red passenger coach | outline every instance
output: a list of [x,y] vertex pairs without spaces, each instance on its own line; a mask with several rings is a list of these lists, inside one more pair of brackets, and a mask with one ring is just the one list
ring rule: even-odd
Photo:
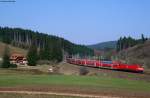
[[130,64],[124,64],[119,62],[111,61],[105,61],[93,60],[85,59],[81,59],[67,58],[66,61],[67,59],[67,63],[78,65],[84,66],[95,67],[100,68],[104,68],[118,70],[126,71],[139,72],[143,72],[144,70],[145,69],[140,66],[141,65],[135,64],[128,65]]

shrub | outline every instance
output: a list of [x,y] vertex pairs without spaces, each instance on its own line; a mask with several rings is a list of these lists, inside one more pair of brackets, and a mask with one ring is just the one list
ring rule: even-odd
[[86,67],[81,66],[83,67],[80,67],[80,75],[86,75],[90,72],[89,71]]
[[15,64],[10,64],[10,68],[17,68],[17,65]]

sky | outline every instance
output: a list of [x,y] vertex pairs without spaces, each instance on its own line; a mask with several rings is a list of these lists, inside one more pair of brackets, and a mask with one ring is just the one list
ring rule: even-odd
[[150,0],[14,0],[17,2],[1,2],[3,0],[0,0],[0,22],[0,26],[5,27],[5,26],[12,27],[18,27],[26,29],[30,29],[36,31],[62,37],[74,43],[87,45],[94,44],[101,42],[117,40],[122,36],[131,36],[135,38],[140,38],[142,33],[143,34],[148,37],[150,37]]

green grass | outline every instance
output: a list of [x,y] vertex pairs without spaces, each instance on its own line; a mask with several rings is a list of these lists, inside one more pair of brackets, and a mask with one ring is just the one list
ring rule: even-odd
[[143,91],[150,91],[150,83],[148,82],[132,80],[130,80],[115,78],[100,77],[92,76],[74,76],[56,75],[36,75],[24,74],[26,75],[18,74],[0,74],[0,87],[7,87],[24,86],[29,86],[34,85],[32,86],[45,85],[54,85],[71,86],[86,87],[90,88],[101,89],[120,89],[130,90]]

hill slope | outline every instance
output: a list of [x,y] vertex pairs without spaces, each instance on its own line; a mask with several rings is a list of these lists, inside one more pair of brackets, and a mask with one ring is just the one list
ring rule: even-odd
[[147,41],[143,44],[139,44],[133,47],[129,48],[126,50],[124,50],[119,53],[119,57],[124,60],[128,63],[132,63],[144,65],[145,68],[150,68],[150,40]]
[[114,49],[116,48],[117,41],[107,41],[109,42],[104,42],[92,45],[91,45],[86,46],[93,49],[102,50],[103,50],[107,48]]
[[[9,44],[10,52],[11,53],[19,53],[25,55],[27,54],[27,50],[16,47],[14,47],[10,45]],[[1,42],[0,43],[0,57],[4,56],[3,55],[6,44]]]

